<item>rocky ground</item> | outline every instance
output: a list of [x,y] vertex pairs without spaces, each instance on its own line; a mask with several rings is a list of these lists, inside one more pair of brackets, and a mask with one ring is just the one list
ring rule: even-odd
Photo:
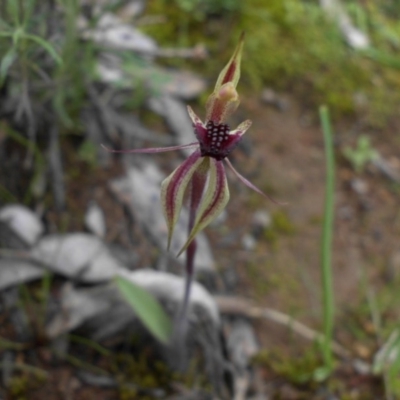
[[[96,56],[97,78],[85,83],[85,101],[72,128],[47,111],[48,103],[33,100],[48,87],[29,83],[30,92],[21,91],[18,69],[12,69],[0,94],[0,399],[294,399],[395,399],[399,392],[398,284],[400,276],[398,197],[400,181],[400,154],[397,135],[400,120],[394,116],[379,128],[372,128],[368,117],[360,111],[348,117],[332,117],[336,164],[334,236],[332,255],[335,304],[334,371],[322,380],[318,372],[323,363],[320,346],[323,307],[321,297],[320,252],[325,182],[324,144],[317,108],[290,92],[266,87],[262,93],[252,93],[240,86],[242,103],[230,124],[234,125],[248,118],[254,123],[230,159],[237,170],[281,204],[275,204],[247,188],[228,170],[231,199],[224,213],[199,236],[196,262],[197,282],[193,288],[186,341],[175,335],[167,346],[154,339],[117,289],[115,276],[122,276],[154,296],[174,322],[182,301],[184,284],[183,258],[173,256],[186,239],[187,212],[179,220],[170,253],[166,251],[167,230],[161,212],[159,194],[161,181],[188,155],[187,151],[148,155],[109,153],[102,145],[115,149],[176,145],[193,142],[193,130],[185,108],[188,103],[203,117],[201,96],[210,90],[203,77],[178,69],[162,68],[156,57],[207,60],[204,46],[181,49],[166,49],[113,14],[108,14],[102,30],[86,30],[88,21],[79,20],[82,41],[94,41],[101,50]],[[38,59],[51,63],[52,54],[37,50]],[[131,7],[132,19],[144,10]]]

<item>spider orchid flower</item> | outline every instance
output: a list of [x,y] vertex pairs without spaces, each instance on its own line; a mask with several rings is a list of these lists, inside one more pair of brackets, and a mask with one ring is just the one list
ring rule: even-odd
[[233,131],[225,121],[237,108],[239,104],[239,98],[236,87],[240,77],[240,65],[244,40],[244,34],[242,34],[238,45],[228,63],[219,75],[215,87],[206,104],[206,119],[204,123],[200,119],[188,105],[188,112],[193,124],[195,134],[197,141],[189,144],[169,147],[137,149],[121,151],[109,150],[114,152],[133,153],[157,153],[189,148],[194,148],[194,152],[163,181],[161,187],[162,209],[168,226],[168,249],[184,200],[185,192],[191,196],[190,204],[189,235],[187,241],[179,252],[178,256],[188,249],[198,232],[205,228],[209,223],[219,215],[226,205],[230,197],[224,165],[224,162],[245,185],[266,197],[264,193],[236,171],[227,157],[238,144],[251,125],[251,120],[245,120]]

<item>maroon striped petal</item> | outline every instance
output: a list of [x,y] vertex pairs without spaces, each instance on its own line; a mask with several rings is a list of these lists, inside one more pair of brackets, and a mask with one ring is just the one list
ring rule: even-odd
[[205,164],[208,162],[208,158],[201,157],[200,151],[198,149],[193,153],[164,180],[161,185],[161,198],[162,208],[166,221],[168,229],[168,249],[169,249],[174,228],[177,222],[182,205],[185,192],[195,171],[202,166],[206,168]]
[[227,183],[224,166],[222,162],[210,157],[203,157],[209,160],[209,177],[207,187],[200,204],[196,216],[193,227],[185,244],[178,254],[178,256],[183,253],[199,232],[203,229],[222,212],[229,200],[229,189]]

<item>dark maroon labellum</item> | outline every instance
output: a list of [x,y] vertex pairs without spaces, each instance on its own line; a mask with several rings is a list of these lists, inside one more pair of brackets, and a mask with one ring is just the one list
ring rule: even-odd
[[196,135],[199,141],[201,154],[203,156],[208,156],[216,159],[217,160],[221,160],[228,156],[231,151],[236,147],[241,138],[239,135],[234,135],[230,134],[230,129],[228,125],[223,123],[216,124],[212,121],[208,121],[206,125],[206,131],[204,135],[199,135],[196,131]]

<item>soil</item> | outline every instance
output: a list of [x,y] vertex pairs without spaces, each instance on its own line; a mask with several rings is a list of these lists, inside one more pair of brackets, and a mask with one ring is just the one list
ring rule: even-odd
[[[284,205],[277,205],[250,191],[228,172],[231,197],[227,210],[227,220],[223,225],[206,229],[212,241],[218,269],[223,277],[234,270],[236,284],[230,287],[231,293],[252,299],[259,306],[272,308],[290,315],[316,329],[321,330],[322,311],[320,265],[320,248],[324,198],[325,172],[324,142],[316,111],[303,109],[295,99],[286,97],[289,107],[284,112],[265,105],[256,99],[245,100],[239,109],[237,118],[252,119],[254,124],[248,132],[243,146],[235,151],[231,160],[243,175]],[[398,185],[385,177],[373,165],[367,165],[363,172],[357,174],[341,153],[346,145],[354,146],[359,134],[368,134],[375,149],[397,170],[400,166],[400,149],[396,135],[400,120],[394,120],[382,131],[369,131],[357,117],[340,123],[334,122],[336,159],[335,220],[332,264],[336,307],[335,338],[356,357],[370,362],[380,344],[380,335],[389,332],[399,318],[398,298],[395,288],[400,276],[400,254],[398,246],[400,231]],[[108,191],[107,182],[112,177],[118,177],[122,170],[117,163],[107,170],[82,164],[77,166],[82,172],[78,179],[67,179],[68,212],[70,216],[68,230],[82,229],[83,212],[91,199],[96,199],[107,215],[108,239],[128,247],[140,249],[138,264],[151,262],[147,255],[146,238],[136,229],[133,234],[134,240],[127,240],[130,227],[126,227],[124,210]],[[90,387],[79,381],[74,372],[76,368],[66,361],[49,361],[46,357],[46,345],[16,353],[25,363],[36,365],[49,373],[46,383],[13,394],[9,391],[5,398],[98,400],[124,398],[153,398],[139,395],[135,397],[120,397],[116,390]],[[259,366],[264,385],[274,387],[271,398],[292,399],[328,398],[319,385],[293,382],[289,375],[268,359]],[[255,326],[261,348],[279,358],[294,359],[309,349],[309,342],[270,322],[257,322]],[[344,394],[353,399],[381,399],[384,394],[381,380],[370,375],[360,375],[348,364],[339,362],[331,391]],[[275,222],[272,226],[255,235],[253,217],[257,210],[266,210]],[[55,230],[60,228],[60,215],[49,211],[48,218]],[[257,237],[252,249],[245,248],[242,239],[247,233]],[[13,340],[12,330],[3,325],[0,336]],[[66,148],[67,172],[76,160]],[[382,332],[378,331],[373,319],[374,313],[381,319]],[[362,190],[353,187],[361,181]],[[370,305],[376,303],[378,312]]]

